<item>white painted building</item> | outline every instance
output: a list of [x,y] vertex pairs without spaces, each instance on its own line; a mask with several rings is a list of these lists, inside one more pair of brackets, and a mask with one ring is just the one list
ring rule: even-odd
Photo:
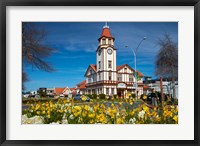
[[[135,93],[135,87],[133,87],[134,84],[136,80],[135,79],[133,75],[134,71],[128,64],[124,64],[119,66],[116,65],[116,60],[117,62],[116,56],[117,50],[114,45],[115,38],[111,35],[110,30],[108,26],[104,26],[103,29],[102,33],[99,39],[98,40],[99,44],[97,49],[96,52],[96,65],[94,64],[90,64],[85,74],[86,80],[86,85],[85,93],[88,94],[101,94],[112,95],[116,94],[121,97],[124,97],[128,92]],[[143,74],[138,71],[138,73],[141,78],[142,79],[137,82],[138,84],[138,95],[144,94],[143,93],[143,85],[142,78]]]
[[[164,81],[162,82],[163,86],[162,84],[163,92],[165,94],[169,94],[173,95],[173,87],[171,86],[173,86],[171,82],[169,81]],[[155,83],[151,83],[147,85],[152,89],[155,89],[155,91],[161,92],[160,89],[160,81],[156,81]],[[178,98],[178,81],[175,81],[175,86],[174,84],[175,88],[175,98]]]

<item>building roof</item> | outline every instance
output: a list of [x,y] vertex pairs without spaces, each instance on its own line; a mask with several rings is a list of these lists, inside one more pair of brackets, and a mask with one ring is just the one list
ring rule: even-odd
[[65,88],[55,88],[55,91],[53,91],[57,94],[62,94],[64,92]]
[[144,89],[148,89],[150,87],[146,85],[143,86]]
[[72,90],[70,91],[77,90],[75,89],[77,88],[73,87],[68,89]]
[[96,65],[94,64],[90,64],[88,67],[86,72],[84,76],[86,76],[89,70],[89,68],[91,68],[96,72],[97,72],[96,67]]
[[109,27],[104,27],[102,31],[101,36],[99,39],[103,38],[101,37],[113,38],[113,39],[115,38],[111,35]]
[[77,84],[77,88],[80,89],[85,89],[86,87],[86,80],[83,81]]
[[70,88],[69,88],[71,92],[71,94],[76,94],[76,88],[74,87]]
[[[132,70],[134,73],[135,71],[135,70],[131,68],[128,64],[123,64],[119,66],[117,66],[116,70],[118,71],[126,66]],[[141,76],[142,78],[143,74],[141,72],[137,71],[135,72],[138,72],[139,76]]]
[[92,64],[90,64],[91,68],[96,72],[96,65]]
[[145,76],[140,72],[136,70],[136,72],[138,72],[139,76],[141,77]]
[[77,84],[77,86],[80,85],[84,84],[85,82],[86,84],[86,80],[83,81]]
[[116,70],[118,71],[127,65],[128,64],[122,64],[124,65],[117,66]]
[[111,32],[110,34],[110,29],[108,27],[104,27],[106,28],[103,28],[102,32],[101,37],[112,37]]
[[[135,70],[131,68],[128,64],[123,64],[121,65],[116,67],[117,72],[118,71],[124,67],[126,66],[132,70],[134,73],[135,71]],[[90,66],[95,72],[97,72],[96,65],[94,64],[90,64],[85,74],[85,77],[87,73]],[[138,72],[139,76],[142,77],[144,76],[141,72],[137,71],[135,72]],[[78,85],[81,83],[77,84]]]

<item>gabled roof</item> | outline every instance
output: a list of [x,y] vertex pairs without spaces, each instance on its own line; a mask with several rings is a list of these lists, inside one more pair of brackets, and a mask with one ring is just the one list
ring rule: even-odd
[[[117,66],[116,70],[118,71],[127,65],[128,66],[127,64],[122,64],[124,65]],[[133,69],[130,67],[129,67],[129,68]]]
[[[118,71],[126,66],[134,72],[136,71],[135,70],[131,68],[128,64],[122,64],[124,65],[117,66],[116,70]],[[141,72],[137,71],[136,72],[138,72],[139,76],[142,77],[143,77],[143,74]]]
[[65,88],[55,88],[54,92],[57,94],[62,94],[64,92]]
[[[128,64],[123,64],[121,65],[116,67],[116,71],[118,71],[126,66],[134,72],[136,71],[135,70],[131,68]],[[87,72],[86,70],[85,77],[88,71],[90,67],[91,68],[96,72],[97,72],[96,67],[96,65],[94,64],[90,64],[88,67]],[[137,71],[136,72],[138,72],[139,76],[142,77],[143,77],[143,74],[141,72]],[[81,83],[77,84],[78,85]],[[84,81],[83,80],[83,82],[84,82]],[[86,81],[85,80],[85,82],[86,82]]]
[[91,68],[96,72],[97,70],[96,69],[96,65],[94,64],[90,64],[88,67],[86,72],[84,76],[86,76],[87,73],[90,67]]
[[96,65],[92,64],[90,64],[91,68],[96,72]]
[[77,84],[77,88],[80,89],[85,89],[86,87],[86,80],[83,81]]
[[70,88],[69,87],[70,91],[73,91],[77,89],[74,87]]
[[138,72],[139,76],[142,77],[144,76],[141,72],[137,71],[135,72]]
[[77,84],[77,86],[80,85],[87,83],[86,82],[86,80],[83,81]]
[[68,89],[72,92],[69,93],[73,94],[76,94],[76,88],[75,87],[72,87]]

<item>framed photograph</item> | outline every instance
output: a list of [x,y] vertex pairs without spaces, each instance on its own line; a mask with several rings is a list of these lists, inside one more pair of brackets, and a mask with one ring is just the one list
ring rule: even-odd
[[115,1],[69,0],[58,1],[52,0],[32,1],[8,0],[0,2],[1,16],[1,54],[1,69],[0,128],[0,142],[2,146],[7,145],[102,145],[112,144],[117,145],[189,145],[199,145],[199,93],[198,89],[199,83],[198,74],[199,58],[199,28],[200,4],[199,0],[172,1],[168,0],[157,1],[153,0],[146,0],[142,1],[136,0]]

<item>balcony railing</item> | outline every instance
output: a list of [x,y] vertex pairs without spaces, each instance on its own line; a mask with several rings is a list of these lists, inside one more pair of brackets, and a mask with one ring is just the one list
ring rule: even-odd
[[[91,83],[87,83],[86,86],[96,85],[97,84],[105,84],[103,83],[107,84],[110,83],[108,84],[113,84],[124,83],[128,85],[132,85],[135,83],[133,82],[129,82],[117,81],[107,80],[103,80],[101,81],[96,81]],[[142,82],[138,82],[138,85],[143,84]]]

